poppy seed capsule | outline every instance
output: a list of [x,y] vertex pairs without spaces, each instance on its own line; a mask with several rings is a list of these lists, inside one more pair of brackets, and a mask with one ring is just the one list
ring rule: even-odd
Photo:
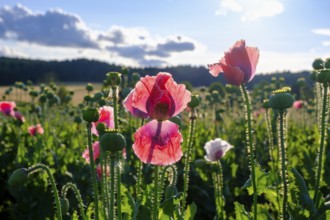
[[191,100],[188,104],[188,105],[190,108],[194,108],[198,106],[200,103],[200,99],[198,95],[193,95],[191,96]]
[[289,92],[292,90],[288,87],[286,87],[281,89],[273,91],[273,95],[270,96],[269,101],[269,106],[273,109],[284,110],[291,107],[293,105],[294,99],[293,97]]
[[119,86],[121,83],[121,74],[118,72],[110,72],[106,74],[107,78],[106,80],[107,84],[112,86],[113,87]]
[[69,200],[66,198],[61,198],[60,200],[61,210],[63,214],[66,214],[69,210]]
[[267,99],[263,100],[262,107],[265,109],[269,109],[270,108],[269,101],[270,100]]
[[103,151],[107,151],[114,152],[123,150],[126,145],[126,141],[125,137],[121,134],[116,132],[107,132],[103,134],[100,139],[100,147],[101,147]]
[[91,123],[91,122],[95,122],[98,121],[99,117],[99,113],[97,109],[94,107],[86,107],[83,111],[83,115],[82,115],[84,120]]
[[11,175],[8,181],[8,184],[11,186],[17,186],[21,184],[25,184],[23,183],[27,182],[28,178],[28,174],[27,169],[23,168],[21,168],[16,170],[11,174]]
[[320,70],[324,68],[324,61],[320,58],[316,58],[318,59],[315,59],[312,65],[315,70]]
[[330,81],[330,69],[322,69],[324,70],[320,70],[318,74],[317,72],[316,78],[317,82],[322,83],[329,83]]
[[174,123],[178,125],[180,129],[182,126],[182,121],[180,117],[179,116],[175,116],[169,119],[169,120]]

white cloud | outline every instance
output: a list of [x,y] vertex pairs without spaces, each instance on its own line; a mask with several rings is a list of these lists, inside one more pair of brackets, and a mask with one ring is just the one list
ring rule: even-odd
[[313,29],[312,32],[316,34],[330,36],[330,29],[322,28],[324,29]]
[[20,51],[12,48],[11,47],[3,46],[1,47],[0,48],[0,57],[4,56],[7,57],[26,57],[26,55]]
[[330,41],[323,41],[322,44],[324,46],[330,46]]
[[248,0],[250,1],[244,0],[220,0],[220,6],[218,10],[216,11],[216,15],[221,15],[225,16],[226,15],[230,12],[234,12],[242,14],[241,16],[241,20],[244,21],[254,21],[258,20],[263,17],[271,17],[281,13],[284,11],[284,7],[282,3],[280,1],[276,0]]

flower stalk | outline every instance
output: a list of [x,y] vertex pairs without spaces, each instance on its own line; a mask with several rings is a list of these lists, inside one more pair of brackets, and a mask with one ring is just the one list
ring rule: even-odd
[[253,212],[254,220],[257,220],[257,186],[256,181],[255,166],[255,162],[254,147],[252,141],[252,119],[250,102],[248,93],[246,89],[244,84],[240,86],[240,87],[242,95],[244,101],[245,111],[246,125],[245,123],[247,135],[246,133],[246,139],[248,147],[248,151],[250,162],[250,166],[251,176],[253,191]]

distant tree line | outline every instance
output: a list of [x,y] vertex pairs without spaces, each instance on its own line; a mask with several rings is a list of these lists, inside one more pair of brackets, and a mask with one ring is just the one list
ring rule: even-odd
[[[120,72],[123,70],[123,66],[116,65],[94,60],[82,59],[59,61],[46,61],[25,59],[0,57],[0,85],[11,85],[18,81],[26,82],[26,81],[30,80],[35,83],[48,82],[52,81],[59,82],[86,82],[101,83],[105,79],[105,75],[107,72],[114,71]],[[203,66],[195,67],[196,66],[183,65],[185,66],[180,66],[161,68],[147,67],[149,68],[128,68],[129,78],[133,72],[138,72],[141,76],[150,75],[154,75],[161,71],[171,73],[177,82],[188,82],[193,86],[208,86],[217,80],[224,84],[227,83],[221,73],[217,78],[210,75],[207,68]],[[295,73],[288,72],[280,72],[269,74],[257,74],[253,80],[248,85],[250,88],[259,83],[270,83],[273,77],[280,78],[282,77],[286,85],[291,86],[294,90],[298,80],[304,77],[306,85],[310,87],[313,83],[310,77],[310,72],[306,71]]]

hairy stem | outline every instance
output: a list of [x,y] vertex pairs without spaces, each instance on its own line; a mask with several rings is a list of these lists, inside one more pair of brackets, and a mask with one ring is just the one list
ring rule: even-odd
[[77,199],[80,212],[80,214],[83,220],[87,220],[84,210],[83,203],[80,192],[76,185],[72,183],[68,183],[62,187],[62,194],[63,198],[66,198],[68,190],[71,189],[73,191],[76,198]]

